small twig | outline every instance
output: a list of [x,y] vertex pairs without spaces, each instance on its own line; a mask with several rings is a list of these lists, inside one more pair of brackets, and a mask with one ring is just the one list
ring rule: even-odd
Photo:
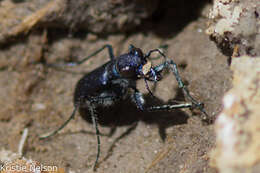
[[21,139],[19,143],[18,150],[18,154],[21,156],[23,156],[23,153],[24,145],[28,135],[28,128],[25,128],[23,131],[23,133]]

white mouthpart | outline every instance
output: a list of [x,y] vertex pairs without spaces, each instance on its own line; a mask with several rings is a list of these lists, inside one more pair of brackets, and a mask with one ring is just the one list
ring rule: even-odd
[[150,61],[146,61],[148,62],[144,65],[143,64],[142,71],[145,76],[149,71],[150,73],[150,70],[152,66],[151,62]]

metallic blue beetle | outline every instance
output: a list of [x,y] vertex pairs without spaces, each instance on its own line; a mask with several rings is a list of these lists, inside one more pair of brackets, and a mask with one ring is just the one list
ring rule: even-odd
[[[78,109],[83,108],[87,108],[89,111],[96,130],[97,142],[98,143],[96,160],[94,166],[94,170],[96,169],[100,153],[100,134],[98,129],[97,116],[94,111],[98,107],[108,107],[114,105],[115,101],[124,100],[129,93],[128,91],[132,89],[132,99],[140,111],[154,111],[167,110],[165,111],[181,108],[197,108],[205,115],[204,120],[208,116],[204,109],[204,105],[191,97],[179,74],[177,67],[173,60],[169,59],[158,49],[154,49],[145,54],[143,54],[142,50],[131,45],[129,47],[129,52],[116,58],[114,56],[112,47],[110,45],[106,45],[89,56],[78,62],[67,64],[70,66],[80,65],[81,64],[90,58],[96,55],[107,47],[108,49],[110,57],[110,61],[82,77],[78,82],[75,89],[74,98],[74,110],[69,118],[61,127],[47,135],[41,136],[41,138],[46,138],[54,135],[68,124],[69,122],[74,116]],[[156,82],[162,80],[161,72],[167,68],[172,71],[178,83],[178,87],[182,89],[185,96],[189,102],[187,103],[171,105],[164,105],[148,107],[145,107],[145,102],[143,96],[136,87],[136,81],[139,79],[144,79],[147,89],[151,95],[153,95],[148,86],[147,81],[151,81]],[[164,58],[164,62],[154,67],[149,59],[152,52],[157,52]]]

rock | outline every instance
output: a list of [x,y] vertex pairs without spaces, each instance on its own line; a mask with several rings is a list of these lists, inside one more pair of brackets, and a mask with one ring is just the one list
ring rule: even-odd
[[155,0],[148,1],[144,0],[139,1],[113,0],[106,1],[100,0],[79,0],[75,1],[65,0],[56,0],[50,1],[44,0],[40,1],[36,0],[28,1],[17,3],[7,0],[0,1],[0,42],[2,44],[16,36],[21,34],[25,34],[29,31],[36,27],[45,28],[57,28],[70,31],[85,30],[95,33],[104,35],[108,33],[115,32],[129,31],[139,25],[142,19],[149,17],[157,8],[159,1]]
[[260,172],[260,112],[260,57],[256,58],[249,57],[245,57],[237,58],[233,60],[231,67],[234,73],[233,84],[233,88],[225,94],[223,101],[223,111],[218,116],[215,123],[216,139],[216,147],[213,151],[211,157],[211,165],[217,168],[220,173],[253,173]]
[[230,56],[236,57],[244,55],[255,56],[259,56],[260,54],[260,7],[260,0],[214,0],[214,4],[209,16],[210,19],[209,26],[206,32],[210,37],[216,44],[223,54]]

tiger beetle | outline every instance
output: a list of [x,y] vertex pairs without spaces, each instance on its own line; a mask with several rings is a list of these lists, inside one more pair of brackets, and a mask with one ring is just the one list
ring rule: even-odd
[[[204,109],[204,104],[195,100],[189,93],[189,91],[183,82],[179,74],[176,63],[172,59],[168,59],[160,49],[154,49],[145,54],[144,54],[140,48],[137,48],[132,45],[129,46],[129,52],[125,54],[115,57],[113,51],[112,46],[107,44],[89,56],[80,61],[67,64],[65,65],[72,66],[80,65],[106,48],[107,48],[111,60],[91,72],[83,76],[78,82],[75,89],[74,98],[74,109],[70,117],[56,130],[46,135],[42,135],[40,139],[47,138],[54,135],[66,126],[74,117],[78,109],[82,108],[86,108],[89,110],[96,133],[97,141],[97,154],[93,169],[96,170],[100,153],[100,133],[98,127],[97,115],[95,111],[97,107],[106,107],[113,106],[116,101],[124,100],[129,93],[128,91],[132,89],[132,95],[131,93],[132,100],[136,105],[137,109],[144,111],[168,111],[183,108],[197,108],[204,114],[203,119],[207,119],[208,115]],[[176,104],[173,105],[169,104],[157,106],[145,107],[145,101],[141,92],[136,87],[136,81],[139,79],[144,79],[147,91],[153,96],[151,90],[149,89],[147,81],[157,82],[161,80],[162,76],[161,74],[164,69],[169,69],[175,77],[178,83],[179,88],[181,88],[185,97],[189,102],[188,103]],[[150,55],[155,52],[157,52],[165,59],[161,64],[154,66],[152,65]]]

